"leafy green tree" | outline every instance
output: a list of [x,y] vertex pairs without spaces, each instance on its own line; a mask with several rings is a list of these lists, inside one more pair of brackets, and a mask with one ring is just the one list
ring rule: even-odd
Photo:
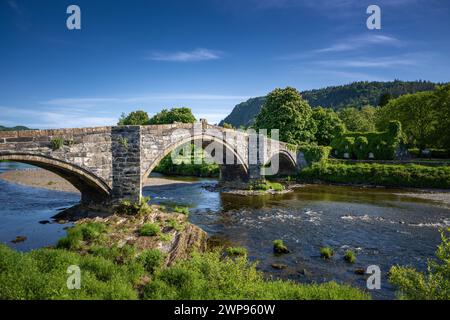
[[450,84],[445,85],[437,88],[435,92],[435,97],[433,102],[434,106],[435,114],[437,115],[436,134],[436,139],[439,143],[440,147],[450,150]]
[[318,145],[328,146],[335,137],[341,134],[345,131],[345,127],[342,121],[335,112],[331,109],[319,107],[314,109],[312,117],[314,120],[317,127],[317,131],[315,135],[315,139]]
[[312,110],[307,101],[302,98],[300,92],[293,88],[289,87],[283,89],[276,89],[269,94],[263,107],[256,119],[253,127],[256,129],[267,129],[270,134],[270,129],[280,129],[280,140],[288,143],[297,144],[312,141],[316,132],[315,122],[312,119]]
[[391,101],[377,112],[377,128],[380,130],[385,130],[390,120],[397,120],[401,122],[403,130],[407,137],[409,143],[422,149],[436,144],[436,130],[438,123],[438,119],[442,116],[437,114],[435,105],[436,97],[434,92],[420,92],[418,93],[405,95]]
[[385,93],[381,95],[380,98],[378,105],[381,107],[382,107],[388,104],[391,99],[392,99],[392,95],[389,93]]
[[124,112],[121,116],[119,120],[118,125],[146,125],[149,120],[149,116],[148,116],[147,112],[141,110],[130,112],[127,116]]
[[183,107],[184,108],[173,108],[169,110],[168,109],[164,109],[160,112],[153,116],[147,123],[151,125],[160,124],[173,124],[174,122],[187,123],[192,123],[196,122],[196,119],[192,113],[191,109]]
[[371,132],[375,130],[375,118],[376,108],[371,106],[363,106],[360,110],[356,108],[352,107],[348,107],[343,109],[338,112],[339,117],[344,123],[347,129],[347,130],[355,132]]

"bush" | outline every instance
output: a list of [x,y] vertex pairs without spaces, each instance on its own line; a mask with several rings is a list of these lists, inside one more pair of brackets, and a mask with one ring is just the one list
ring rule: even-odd
[[320,254],[323,259],[331,259],[331,258],[334,254],[334,252],[332,248],[328,247],[324,247],[320,249]]
[[184,214],[182,215],[189,216],[189,208],[187,207],[177,206],[176,205],[173,209],[174,212]]
[[143,224],[139,230],[140,237],[141,236],[154,236],[160,234],[161,231],[160,226],[154,223],[145,223],[144,226]]
[[[404,141],[401,125],[398,121],[390,121],[387,131],[381,132],[371,132],[367,133],[355,132],[348,132],[339,136],[332,140],[331,144],[333,156],[339,158],[347,158],[363,160],[369,159],[384,160],[391,160],[395,158],[397,149]],[[369,157],[372,153],[373,158]]]
[[149,249],[142,252],[138,259],[139,262],[144,266],[145,270],[151,274],[152,274],[162,266],[164,262],[165,256],[160,250],[156,249]]
[[185,227],[185,225],[180,223],[175,219],[172,218],[168,221],[167,225],[173,229],[177,231],[182,231]]
[[284,243],[283,240],[278,239],[273,241],[273,249],[276,254],[285,254],[290,252],[287,247]]
[[272,299],[287,300],[310,299],[369,299],[368,295],[356,289],[334,283],[303,285],[291,281],[273,280],[265,280],[263,274],[256,270],[256,265],[249,263],[246,257],[239,256],[231,258],[227,257],[223,258],[219,250],[203,254],[194,253],[191,259],[177,262],[173,267],[157,271],[154,275],[151,282],[144,287],[144,299],[214,300],[221,299],[234,300],[239,299],[251,300]]
[[151,212],[151,208],[148,203],[150,201],[150,197],[142,197],[140,201],[138,202],[134,202],[134,203],[128,200],[126,200],[122,201],[116,209],[115,212],[120,215],[143,215],[147,214]]
[[52,151],[53,150],[55,151],[61,149],[64,145],[65,140],[62,138],[55,138],[51,140]]
[[93,242],[101,239],[102,235],[108,230],[105,224],[97,222],[89,222],[76,225],[68,229],[66,237],[60,239],[57,244],[57,248],[72,250],[76,250],[80,248],[82,241],[88,241]]
[[247,256],[247,249],[243,247],[229,247],[225,249],[225,251],[228,255],[233,256]]
[[[437,261],[428,261],[428,271],[424,273],[419,272],[412,268],[396,266],[392,267],[389,273],[389,281],[399,289],[398,296],[403,299],[420,300],[450,300],[450,241],[443,230],[441,233],[442,242],[436,252]],[[447,231],[450,231],[450,227]]]
[[312,166],[301,171],[300,178],[304,180],[311,181],[318,180],[335,183],[349,183],[371,185],[376,185],[394,187],[407,187],[430,188],[450,188],[450,167],[446,166],[437,167],[433,167],[417,165],[394,165],[372,164],[347,164],[317,163]]
[[331,151],[331,147],[321,146],[320,146],[313,144],[302,144],[298,147],[298,151],[303,152],[306,162],[307,160],[308,165],[310,165],[315,162],[319,162],[328,159],[329,156]]
[[344,260],[347,262],[352,264],[356,262],[356,256],[354,252],[350,250],[347,250],[344,255]]

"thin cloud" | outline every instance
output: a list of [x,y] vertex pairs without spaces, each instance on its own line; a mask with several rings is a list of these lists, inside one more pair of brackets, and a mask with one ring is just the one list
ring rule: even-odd
[[335,53],[341,53],[355,51],[364,49],[368,48],[372,46],[389,46],[400,47],[404,45],[404,42],[394,37],[386,35],[374,34],[363,34],[361,35],[355,36],[343,39],[327,47],[322,48],[308,51],[301,53],[296,53],[284,55],[277,58],[277,60],[297,60],[314,57],[318,54]]
[[317,65],[318,64],[324,67],[351,68],[390,68],[410,66],[418,66],[421,60],[414,57],[398,56],[393,56],[391,57],[381,57],[365,58],[347,59],[329,60],[325,60],[317,61]]
[[221,58],[222,56],[221,52],[208,49],[201,48],[190,51],[166,52],[154,52],[150,53],[150,55],[146,57],[146,60],[160,61],[175,62],[190,62],[203,61],[216,60]]
[[389,36],[385,35],[371,34],[364,34],[364,35],[348,38],[332,45],[331,46],[316,50],[313,51],[317,53],[340,52],[347,51],[351,51],[374,45],[384,45],[399,46],[403,43],[399,39]]

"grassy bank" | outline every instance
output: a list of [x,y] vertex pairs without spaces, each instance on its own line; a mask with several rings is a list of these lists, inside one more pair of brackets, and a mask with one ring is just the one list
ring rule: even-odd
[[[303,285],[291,281],[271,280],[265,279],[262,273],[256,270],[256,265],[247,261],[247,255],[232,255],[219,249],[203,253],[194,251],[188,259],[181,259],[167,267],[167,254],[156,248],[146,249],[138,245],[125,244],[124,246],[112,245],[109,241],[117,237],[117,229],[112,229],[118,220],[108,226],[98,222],[84,222],[69,230],[68,236],[60,240],[57,249],[49,248],[40,249],[25,253],[15,251],[0,243],[0,299],[228,299],[370,299],[369,295],[355,288],[334,283]],[[79,266],[81,273],[81,288],[74,290],[67,289],[68,266]],[[139,235],[136,243],[156,241],[162,236],[158,233],[145,236]],[[123,225],[120,230],[129,229],[129,225]],[[136,235],[141,229],[131,231]]]
[[450,167],[446,166],[438,167],[431,167],[416,165],[396,165],[374,164],[343,164],[326,162],[314,163],[311,167],[303,170],[300,174],[301,181],[312,181],[319,180],[324,182],[339,183],[357,184],[376,185],[394,187],[440,188],[441,189],[450,189]]

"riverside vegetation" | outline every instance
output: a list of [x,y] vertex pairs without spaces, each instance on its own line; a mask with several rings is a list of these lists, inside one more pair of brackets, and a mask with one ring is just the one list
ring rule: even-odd
[[[370,299],[369,295],[353,287],[331,283],[303,285],[290,281],[267,279],[256,268],[256,263],[249,262],[245,248],[212,249],[204,251],[203,240],[195,245],[188,244],[189,253],[185,255],[178,254],[174,257],[173,247],[180,248],[180,237],[186,232],[192,237],[192,226],[186,220],[186,216],[182,214],[161,212],[159,207],[136,204],[135,215],[117,213],[109,218],[94,218],[82,220],[67,231],[67,236],[59,241],[56,248],[44,248],[25,253],[16,252],[4,245],[0,245],[0,299]],[[66,285],[67,277],[67,268],[71,265],[80,266],[82,281],[81,290],[69,290]],[[174,235],[169,241],[161,235],[170,233]],[[177,245],[171,246],[175,236],[178,240]],[[185,225],[184,229],[179,229],[179,225]]]

